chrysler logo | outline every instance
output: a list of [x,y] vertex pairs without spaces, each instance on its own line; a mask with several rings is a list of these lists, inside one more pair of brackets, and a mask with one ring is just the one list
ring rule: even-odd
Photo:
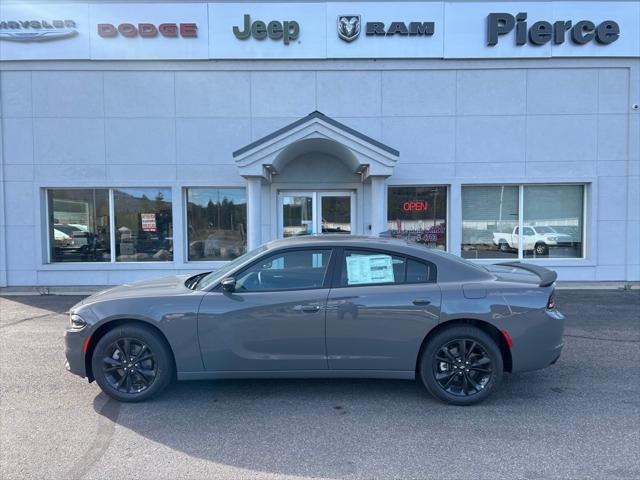
[[340,15],[337,20],[338,36],[343,40],[347,42],[351,42],[357,38],[360,32],[360,28],[361,23],[360,19],[360,15]]
[[36,42],[67,38],[78,34],[75,21],[71,20],[55,20],[51,21],[39,20],[25,20],[21,21],[0,21],[0,40],[23,42]]

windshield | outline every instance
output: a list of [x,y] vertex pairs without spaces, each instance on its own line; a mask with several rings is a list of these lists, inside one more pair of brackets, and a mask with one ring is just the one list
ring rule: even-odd
[[250,251],[201,278],[195,287],[198,290],[207,290],[218,281],[226,276],[230,272],[241,265],[251,260],[268,249],[264,245]]

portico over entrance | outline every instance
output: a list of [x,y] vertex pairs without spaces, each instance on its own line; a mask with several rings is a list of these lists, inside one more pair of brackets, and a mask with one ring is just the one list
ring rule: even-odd
[[233,156],[240,173],[247,181],[247,217],[248,249],[254,248],[263,242],[292,235],[335,233],[374,235],[386,230],[384,180],[392,174],[399,155],[399,151],[316,111],[234,152]]

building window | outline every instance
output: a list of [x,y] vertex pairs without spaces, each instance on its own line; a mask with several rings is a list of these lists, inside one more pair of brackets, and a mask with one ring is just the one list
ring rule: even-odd
[[50,252],[50,259],[51,263],[66,262],[107,262],[111,261],[109,205],[109,191],[105,189],[52,189],[47,192],[49,222],[48,229]]
[[463,186],[462,191],[462,257],[467,258],[583,258],[584,185],[531,185],[509,186],[497,186]]
[[522,239],[523,257],[528,258],[583,258],[583,223],[584,185],[542,185],[540,186],[523,186],[523,234]]
[[246,193],[244,188],[189,188],[186,191],[187,215],[188,260],[224,261],[233,259],[243,254],[246,250],[247,209],[246,204]]
[[428,247],[446,250],[447,194],[447,186],[402,186],[402,187],[388,187],[387,227],[392,237],[404,238]]
[[519,223],[519,186],[469,186],[462,188],[462,245],[461,252],[463,258],[518,258],[517,243],[513,242],[513,234]]
[[116,261],[120,262],[143,261],[173,261],[173,235],[171,189],[165,188],[125,188],[113,190],[116,251]]

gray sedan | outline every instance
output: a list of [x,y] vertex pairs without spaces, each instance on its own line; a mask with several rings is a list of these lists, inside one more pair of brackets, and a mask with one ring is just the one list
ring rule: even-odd
[[270,242],[212,272],[138,282],[115,287],[90,296],[72,308],[65,338],[68,371],[97,382],[105,393],[121,401],[141,401],[160,393],[176,376],[178,380],[237,378],[358,378],[419,379],[430,393],[444,402],[461,405],[479,403],[499,387],[503,372],[534,370],[556,363],[563,346],[564,317],[556,308],[554,294],[555,272],[537,266],[514,262],[482,267],[453,255],[391,239],[326,235],[294,238]]

